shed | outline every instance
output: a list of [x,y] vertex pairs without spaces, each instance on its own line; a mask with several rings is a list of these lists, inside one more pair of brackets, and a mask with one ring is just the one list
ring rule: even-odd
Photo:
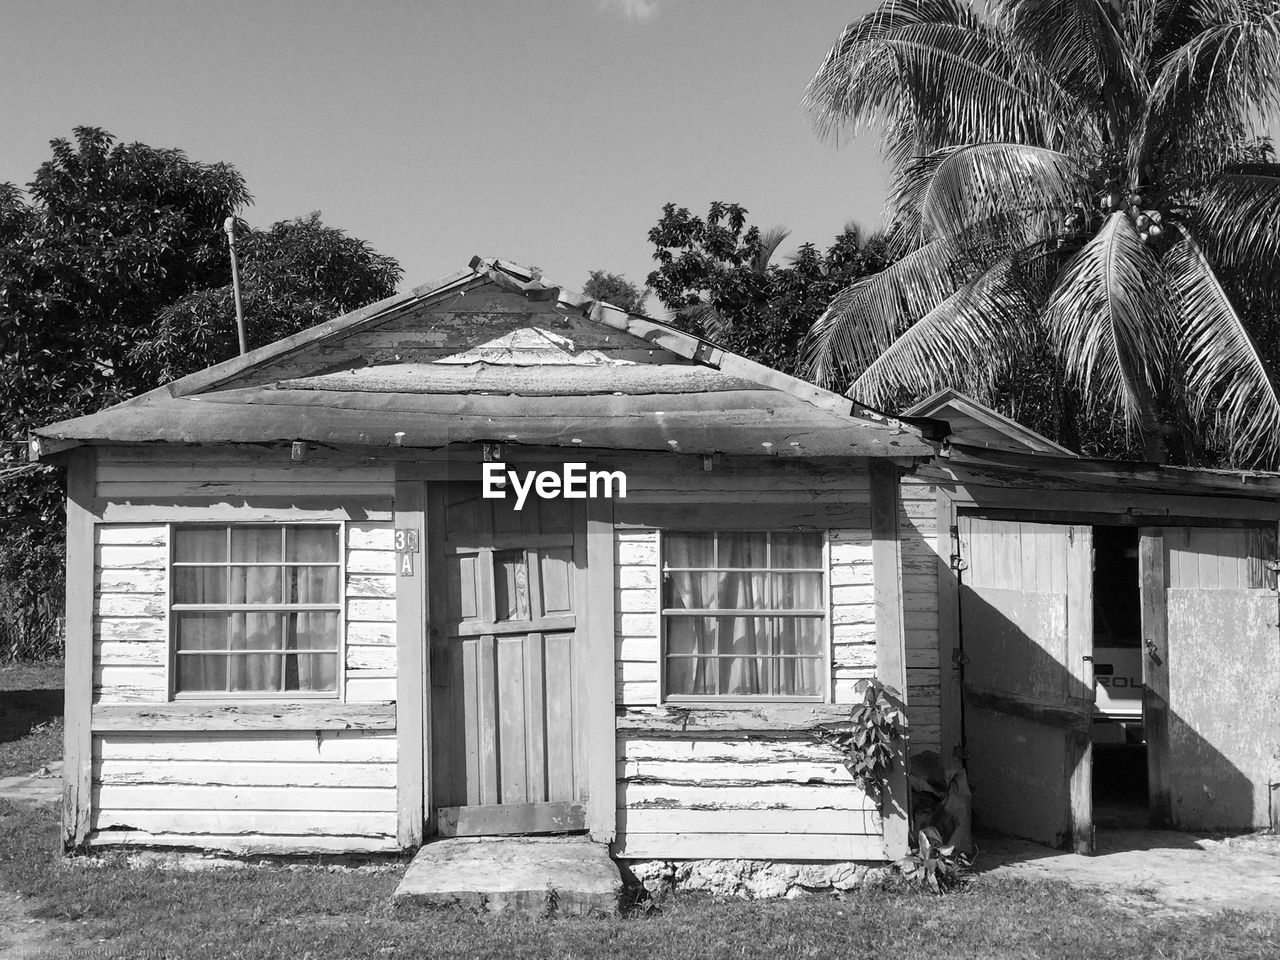
[[[1280,475],[1093,460],[992,441],[991,435],[972,443],[961,420],[940,454],[903,481],[903,502],[935,501],[925,529],[939,556],[931,572],[919,571],[917,593],[937,596],[936,670],[917,671],[911,704],[937,703],[940,752],[947,762],[963,762],[968,771],[977,825],[1087,853],[1093,850],[1096,825],[1239,831],[1280,827],[1280,603],[1276,584]],[[1025,442],[1026,427],[1008,433]],[[938,405],[925,410],[946,417]]]
[[[625,859],[756,858],[794,861],[885,860],[907,850],[905,764],[898,763],[881,809],[857,786],[835,752],[808,735],[814,725],[846,718],[860,679],[877,676],[900,693],[937,674],[936,598],[935,552],[918,523],[932,524],[936,495],[897,481],[937,452],[921,427],[879,415],[661,323],[562,291],[512,263],[474,259],[469,268],[92,415],[39,429],[32,451],[68,466],[65,844],[132,843],[255,852],[382,851],[412,847],[431,837],[584,831]],[[924,740],[940,741],[936,701],[915,727]]]

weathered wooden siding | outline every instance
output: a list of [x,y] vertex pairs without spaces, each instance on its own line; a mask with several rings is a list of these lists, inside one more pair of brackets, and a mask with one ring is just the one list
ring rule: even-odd
[[906,476],[902,481],[899,520],[907,661],[908,711],[911,753],[915,754],[923,750],[940,751],[939,624],[938,579],[939,535],[937,513],[936,487]]
[[831,698],[837,703],[853,703],[857,679],[874,676],[876,657],[867,477],[865,471],[770,469],[654,474],[629,469],[627,506],[618,508],[615,535],[615,619],[616,697],[622,722],[617,738],[617,855],[628,858],[774,858],[788,860],[881,859],[883,855],[880,815],[830,747],[818,743],[801,730],[764,731],[760,719],[737,730],[730,719],[712,729],[674,730],[646,718],[660,716],[660,529],[708,528],[745,529],[791,525],[826,531],[829,555],[829,628],[831,632]]
[[[349,703],[384,704],[396,700],[395,587],[390,468],[382,465],[287,460],[279,454],[237,457],[203,451],[120,449],[100,455],[95,504],[94,707],[112,710],[111,724],[121,725],[121,708],[136,708],[140,715],[169,699],[168,559],[170,523],[326,520],[345,522],[345,665],[341,699]],[[91,842],[197,846],[243,851],[327,851],[393,849],[396,845],[396,738],[394,730],[327,730],[244,729],[244,718],[218,718],[216,709],[186,722],[184,729],[157,727],[147,732],[96,731],[93,738]],[[192,706],[216,707],[228,701],[202,700]],[[311,701],[319,715],[331,701]]]

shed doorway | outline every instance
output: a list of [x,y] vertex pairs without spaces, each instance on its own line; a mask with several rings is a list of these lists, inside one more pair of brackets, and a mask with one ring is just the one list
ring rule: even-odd
[[439,836],[566,833],[586,830],[587,771],[583,717],[585,706],[584,600],[586,560],[585,513],[576,502],[532,499],[516,512],[510,499],[482,498],[479,483],[429,483],[429,514],[440,519],[430,543],[431,768],[434,828]]

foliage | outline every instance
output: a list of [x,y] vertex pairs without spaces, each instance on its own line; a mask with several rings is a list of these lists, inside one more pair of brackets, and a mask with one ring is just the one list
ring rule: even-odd
[[899,702],[878,679],[866,679],[859,682],[863,699],[852,707],[848,725],[837,728],[817,726],[810,733],[819,741],[837,748],[843,755],[842,762],[868,795],[878,800],[882,797],[885,782],[894,762],[895,753],[905,737],[907,720]]
[[878,238],[864,238],[857,226],[848,226],[824,254],[808,242],[800,247],[786,267],[775,264],[772,258],[789,233],[780,227],[765,231],[746,223],[747,211],[738,204],[711,203],[706,219],[692,215],[687,208],[665,204],[661,220],[648,232],[659,267],[648,276],[648,284],[674,316],[674,324],[780,370],[791,373],[797,365],[799,344],[810,326],[834,294],[855,279],[885,266],[884,243]]
[[944,844],[938,831],[932,826],[919,831],[914,848],[908,855],[894,863],[901,877],[908,884],[939,895],[959,885],[963,875],[969,866],[968,859],[953,846]]
[[[179,150],[121,143],[100,128],[76,127],[74,141],[52,140],[52,158],[40,166],[25,193],[11,184],[0,184],[0,423],[3,427],[0,472],[23,462],[26,436],[37,426],[88,413],[235,354],[234,312],[230,305],[229,258],[222,223],[252,200],[240,175],[231,165],[196,163]],[[314,216],[240,237],[250,344],[261,344],[390,294],[400,274],[397,264],[323,224]],[[19,654],[30,655],[48,639],[48,617],[36,613],[38,605],[56,604],[62,578],[63,482],[59,471],[43,470],[5,480],[0,505],[0,589],[33,627],[16,640]]]
[[643,289],[628,281],[620,274],[608,273],[603,270],[592,270],[582,292],[587,297],[609,303],[629,313],[641,314],[645,304],[650,292],[647,287]]
[[1118,420],[1136,433],[1146,457],[1196,462],[1219,453],[1233,464],[1271,466],[1280,464],[1280,391],[1254,340],[1259,318],[1274,319],[1274,309],[1242,316],[1245,299],[1275,301],[1270,276],[1280,250],[1280,167],[1261,137],[1280,112],[1280,12],[1274,0],[1210,0],[1200,3],[1131,0],[1089,5],[1067,0],[886,0],[875,11],[849,24],[810,84],[805,101],[821,131],[880,124],[895,179],[890,196],[894,264],[835,296],[805,342],[805,371],[874,405],[952,385],[988,397],[1024,369],[1048,362],[1049,382],[1071,387],[1088,413]]

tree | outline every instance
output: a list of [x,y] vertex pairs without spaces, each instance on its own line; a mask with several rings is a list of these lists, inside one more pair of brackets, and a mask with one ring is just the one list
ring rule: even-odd
[[1069,0],[998,0],[980,7],[961,0],[891,0],[847,27],[809,85],[805,101],[821,131],[882,123],[885,149],[895,175],[889,204],[895,264],[842,290],[815,324],[805,344],[805,370],[820,382],[842,386],[852,380],[851,394],[875,405],[949,385],[986,389],[1048,359],[1047,388],[1073,386],[1095,416],[1114,416],[1135,430],[1148,459],[1193,462],[1216,450],[1235,464],[1275,465],[1280,458],[1280,391],[1221,278],[1230,273],[1237,296],[1276,302],[1268,280],[1280,253],[1280,169],[1260,135],[1280,105],[1280,8],[1274,0],[1116,0],[1107,4]]
[[[120,142],[101,129],[77,127],[73,141],[54,139],[51,159],[42,164],[25,192],[10,184],[0,184],[0,419],[4,442],[0,454],[0,621],[21,616],[61,590],[63,482],[57,470],[24,468],[25,438],[35,426],[88,413],[235,354],[234,312],[230,304],[228,251],[222,223],[252,201],[241,176],[231,165],[193,162],[181,151]],[[261,344],[390,294],[401,274],[398,265],[312,217],[241,237],[247,317],[252,343]]]
[[583,289],[583,294],[593,299],[604,301],[631,313],[639,314],[643,312],[644,304],[650,292],[647,287],[643,289],[628,281],[620,274],[607,273],[603,270],[592,270]]
[[865,239],[857,227],[850,224],[824,254],[809,242],[800,247],[786,267],[772,262],[778,248],[790,233],[779,226],[765,231],[746,223],[747,211],[738,204],[711,203],[706,219],[692,215],[687,208],[665,204],[661,220],[648,232],[659,267],[649,275],[647,282],[670,311],[677,326],[718,342],[757,361],[790,373],[795,369],[802,337],[833,295],[856,278],[884,267],[883,244],[878,238]]

